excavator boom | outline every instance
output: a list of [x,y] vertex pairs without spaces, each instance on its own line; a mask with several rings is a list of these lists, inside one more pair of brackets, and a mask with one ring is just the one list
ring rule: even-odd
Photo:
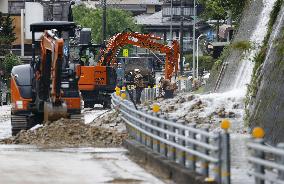
[[120,33],[110,38],[104,53],[101,57],[99,63],[99,65],[103,65],[110,66],[114,65],[115,62],[116,64],[116,58],[120,48],[121,48],[126,45],[133,45],[142,48],[146,48],[152,51],[155,51],[166,54],[165,67],[165,78],[170,80],[174,73],[177,74],[178,69],[179,51],[179,45],[177,41],[175,39],[172,43],[172,46],[165,45],[158,42],[159,40],[163,40],[159,37],[156,37],[152,35],[148,34],[144,34],[131,32],[123,32],[125,33]]

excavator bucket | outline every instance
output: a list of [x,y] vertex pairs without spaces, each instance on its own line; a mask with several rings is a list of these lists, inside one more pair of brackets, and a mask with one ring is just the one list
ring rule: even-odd
[[62,118],[68,118],[67,107],[66,103],[62,103],[60,106],[56,106],[54,105],[50,102],[45,102],[44,105],[44,121],[55,121]]

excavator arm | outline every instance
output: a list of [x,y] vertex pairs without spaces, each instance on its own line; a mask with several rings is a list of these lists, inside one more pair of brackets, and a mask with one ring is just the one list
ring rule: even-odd
[[59,118],[68,116],[67,111],[67,107],[62,97],[61,84],[62,65],[63,59],[63,50],[64,42],[62,38],[58,38],[54,30],[47,30],[42,37],[40,42],[41,46],[41,61],[39,69],[36,73],[39,85],[39,89],[38,90],[40,94],[44,93],[45,95],[40,96],[45,96],[43,100],[44,100],[44,121],[53,121]]
[[51,90],[46,89],[51,92],[50,93],[49,95],[51,99],[51,102],[55,104],[60,104],[62,100],[61,99],[61,88],[60,90],[61,84],[61,71],[63,59],[63,48],[64,42],[62,38],[57,38],[55,34],[55,33],[50,30],[49,30],[47,31],[46,31],[41,40],[41,60],[40,71],[42,71],[41,77],[44,77],[46,81],[43,82],[47,83],[51,80],[51,84],[50,86],[45,86],[49,89],[51,85]]
[[121,48],[126,45],[133,45],[142,48],[146,48],[152,51],[157,51],[161,53],[165,53],[166,55],[165,68],[165,78],[167,79],[171,79],[174,73],[177,74],[178,69],[179,49],[179,45],[177,41],[175,40],[173,41],[172,46],[170,46],[163,44],[160,43],[156,40],[163,40],[159,37],[156,37],[152,35],[148,34],[144,34],[131,32],[126,32],[124,33],[120,33],[112,37],[109,41],[106,48],[99,61],[98,64],[102,66],[110,66],[114,65],[115,62],[116,64],[116,58],[119,52],[120,48]]

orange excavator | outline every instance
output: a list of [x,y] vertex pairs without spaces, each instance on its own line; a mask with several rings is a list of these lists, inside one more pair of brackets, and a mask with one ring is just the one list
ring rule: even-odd
[[[33,54],[32,60],[30,64],[20,65],[13,67],[11,74],[11,95],[12,103],[11,116],[12,134],[15,135],[22,129],[28,129],[35,125],[44,121],[54,121],[61,118],[81,119],[81,104],[80,93],[78,87],[78,79],[75,71],[75,67],[68,66],[68,62],[64,62],[64,56],[63,52],[64,42],[62,38],[60,38],[62,32],[71,30],[75,28],[75,24],[72,22],[61,22],[46,22],[31,24],[30,28],[32,32]],[[35,54],[36,50],[35,45],[35,32],[44,32],[40,40],[40,49],[39,47],[40,56],[36,59]]]
[[142,48],[146,48],[152,51],[156,51],[166,54],[165,63],[165,79],[171,79],[174,74],[177,74],[178,68],[179,50],[179,46],[178,41],[174,40],[171,46],[159,43],[158,41],[163,39],[149,34],[145,34],[130,32],[124,32],[116,35],[109,39],[105,49],[104,49],[96,66],[80,66],[77,73],[80,73],[79,86],[85,105],[85,107],[92,107],[96,104],[103,104],[104,107],[110,107],[111,99],[110,94],[113,93],[116,86],[116,74],[115,70],[117,65],[117,61],[116,58],[121,48],[127,45],[133,45]]

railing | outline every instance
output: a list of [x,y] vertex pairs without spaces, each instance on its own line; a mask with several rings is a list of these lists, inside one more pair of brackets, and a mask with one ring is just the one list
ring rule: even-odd
[[[146,103],[147,102],[152,102],[156,100],[159,96],[159,90],[161,90],[160,88],[154,87],[153,88],[149,87],[148,88],[144,88],[141,94],[141,98],[140,99],[142,104]],[[122,92],[126,92],[127,96],[127,99],[129,99],[133,98],[134,102],[136,99],[136,90],[132,88],[133,89],[129,88],[126,91],[126,88],[124,88],[120,91]]]
[[[284,184],[284,143],[279,143],[276,147],[268,146],[264,144],[264,140],[262,138],[264,134],[263,134],[261,129],[257,128],[253,132],[257,135],[254,135],[255,139],[247,145],[250,150],[252,154],[248,159],[248,160],[252,165],[254,170],[253,171],[249,171],[249,175],[254,177],[255,179],[255,184],[263,184],[267,183],[274,184]],[[260,133],[256,132],[260,130]],[[258,135],[256,134],[260,135],[262,136],[256,136]]]
[[[153,87],[144,88],[141,94],[141,102],[142,104],[146,102],[151,102],[155,101],[158,97],[162,95],[162,90],[159,85],[156,85]],[[192,81],[188,79],[179,79],[176,81],[177,87],[177,92],[188,92],[192,91]],[[136,95],[135,86],[134,85],[130,86],[127,86],[127,91],[126,88],[126,87],[123,89],[121,90],[126,91],[129,93],[125,93],[127,94],[127,99],[131,99],[130,96],[135,100],[136,99]]]
[[[152,111],[140,107],[136,110],[133,103],[125,99],[127,95],[117,93],[112,95],[112,104],[120,113],[127,126],[129,137],[146,146],[155,152],[180,165],[188,169],[188,171],[198,173],[204,176],[209,181],[215,181],[218,183],[230,184],[230,159],[229,134],[227,131],[216,133],[209,132],[209,128],[197,129],[195,123],[189,124],[182,120],[177,120],[159,112],[159,108],[155,105]],[[224,130],[227,130],[228,126],[228,122],[225,122]]]
[[176,83],[177,83],[178,88],[178,92],[188,92],[192,91],[192,81],[188,79],[178,79]]

